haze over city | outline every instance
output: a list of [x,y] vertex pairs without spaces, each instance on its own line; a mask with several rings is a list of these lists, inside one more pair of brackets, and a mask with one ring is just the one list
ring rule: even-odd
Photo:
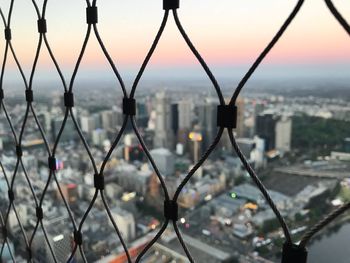
[[[306,233],[327,214],[350,205],[350,39],[321,0],[311,0],[306,2],[290,27],[262,63],[235,101],[237,113],[229,105],[225,113],[218,105],[218,93],[179,33],[171,13],[162,38],[134,94],[135,102],[124,94],[92,32],[71,92],[65,93],[61,80],[44,45],[41,50],[33,82],[25,92],[25,85],[10,51],[5,62],[4,77],[0,83],[0,262],[64,262],[129,263],[134,262],[153,263],[175,262],[182,263],[193,262],[181,243],[179,233],[195,261],[201,263],[281,263],[283,244],[290,239],[309,251],[309,263],[347,262],[350,256],[347,248],[350,226],[349,212],[341,214],[317,235],[308,241]],[[244,1],[222,0],[183,0],[178,13],[184,28],[218,80],[225,102],[229,101],[238,83],[293,9],[297,1],[283,0],[254,0]],[[111,57],[125,82],[127,94],[159,27],[163,16],[162,0],[141,0],[109,1],[97,1],[99,19],[97,27]],[[48,29],[47,37],[67,84],[71,81],[72,73],[86,33],[86,1],[49,0],[46,12]],[[14,1],[11,25],[13,46],[28,83],[38,41],[37,16],[32,1]],[[338,0],[334,3],[349,21],[350,1]],[[217,145],[200,166],[195,166],[213,142]],[[0,6],[6,20],[10,1],[0,0]],[[163,233],[143,256],[143,251],[159,231]],[[263,194],[259,180],[264,184],[273,202]],[[6,43],[3,39],[0,43],[0,59]],[[37,1],[40,9],[44,1]]]
[[[279,28],[294,7],[297,1],[261,1],[257,0],[243,2],[224,0],[219,2],[203,0],[199,6],[197,0],[182,1],[178,12],[185,28],[198,49],[216,74],[223,77],[242,76]],[[270,76],[277,75],[287,76],[292,73],[296,76],[323,76],[347,78],[350,58],[350,49],[347,35],[332,16],[323,1],[307,1],[285,34],[260,67],[257,74]],[[131,0],[133,1],[117,1],[98,2],[99,14],[98,28],[109,52],[123,76],[134,77],[158,29],[162,18],[161,1]],[[87,26],[85,22],[85,1],[51,1],[47,7],[48,38],[59,64],[63,66],[67,78],[69,78],[81,47]],[[197,61],[191,53],[176,28],[173,19],[170,17],[162,38],[145,75],[156,76],[194,77],[203,75]],[[26,72],[31,68],[37,43],[36,15],[30,0],[19,4],[15,2],[11,26],[13,33],[13,45]],[[92,74],[93,78],[101,74],[105,78],[112,77],[111,72],[94,36],[91,36],[79,75],[83,78]],[[38,80],[56,76],[53,66],[46,51],[43,51],[38,64],[39,71]],[[336,6],[346,15],[350,9],[350,3],[346,1],[335,1]],[[13,61],[10,59],[8,76],[14,76],[16,71]],[[1,1],[2,11],[6,14],[8,1]],[[5,45],[2,41],[0,48]]]

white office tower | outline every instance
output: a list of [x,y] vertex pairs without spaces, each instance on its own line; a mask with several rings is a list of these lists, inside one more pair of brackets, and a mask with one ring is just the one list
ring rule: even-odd
[[101,112],[101,118],[102,128],[106,130],[112,129],[116,127],[114,126],[113,125],[113,111],[109,110],[106,110]]
[[275,145],[276,149],[282,152],[288,152],[291,150],[291,146],[292,126],[292,122],[291,118],[284,116],[283,116],[276,122],[275,131],[276,136],[275,141]]
[[255,168],[260,168],[264,167],[266,162],[265,157],[265,141],[257,136],[254,136],[253,141],[254,139],[255,146],[254,150],[250,153],[250,157],[252,161],[253,159],[255,166]]
[[103,142],[107,139],[107,134],[105,130],[103,129],[95,129],[92,133],[92,139],[93,145],[98,146],[103,146]]
[[110,130],[114,130],[119,126],[121,125],[123,120],[123,116],[122,112],[120,108],[115,108],[111,110],[106,110],[101,112],[101,124],[102,128],[108,131]]
[[200,133],[201,133],[203,137],[202,146],[202,150],[206,150],[213,141],[217,133],[217,99],[210,98],[206,98],[203,103],[197,106],[198,114],[198,119],[201,131]]
[[174,157],[172,153],[167,149],[163,148],[157,148],[159,149],[155,149],[150,152],[160,172],[163,176],[167,176],[175,174],[174,173],[174,165],[175,167]]
[[81,125],[81,129],[84,133],[85,132],[89,134],[93,132],[92,131],[96,129],[96,125],[95,118],[92,116],[82,116],[80,119]]
[[166,96],[165,92],[161,92],[156,94],[156,103],[155,107],[156,113],[155,134],[154,139],[154,148],[163,148],[172,149],[174,146],[174,135],[172,129],[172,119],[170,99]]
[[117,224],[123,238],[127,241],[131,241],[135,238],[136,232],[135,234],[136,229],[135,224],[135,220],[133,214],[129,212],[118,207],[115,207],[111,210],[113,218]]
[[237,110],[237,125],[236,129],[237,137],[240,138],[244,137],[244,129],[245,115],[244,117],[245,109],[245,103],[244,98],[240,97],[239,96],[236,102]]
[[185,99],[178,102],[179,123],[178,121],[180,130],[185,129],[190,129],[192,125],[192,104],[190,100],[187,100]]

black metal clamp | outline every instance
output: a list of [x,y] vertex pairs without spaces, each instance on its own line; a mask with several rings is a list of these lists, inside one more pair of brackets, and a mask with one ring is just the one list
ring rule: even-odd
[[180,0],[163,0],[163,9],[166,10],[171,10],[178,9],[180,4],[179,1]]
[[23,155],[22,147],[19,145],[17,145],[16,148],[16,154],[18,158],[21,158]]
[[308,253],[306,248],[298,245],[287,242],[283,244],[282,263],[307,263],[307,259]]
[[178,205],[176,201],[172,200],[165,200],[164,203],[164,215],[166,219],[174,221],[178,221]]
[[11,30],[9,27],[7,27],[4,29],[5,39],[6,41],[10,41],[12,39],[12,35]]
[[57,161],[55,157],[49,157],[48,160],[48,166],[51,171],[56,171],[57,169]]
[[33,102],[34,98],[33,94],[33,90],[29,89],[26,89],[25,92],[25,97],[27,102],[29,103]]
[[98,23],[98,10],[96,6],[91,6],[86,8],[86,20],[87,24],[94,24]]
[[124,98],[123,101],[123,114],[127,115],[132,116],[136,115],[136,100],[133,98]]
[[12,202],[13,202],[15,198],[15,196],[13,190],[9,189],[11,190],[8,190],[8,197],[11,203]]
[[83,240],[82,235],[83,234],[79,231],[77,230],[75,231],[74,232],[74,241],[78,246],[82,245]]
[[4,226],[3,225],[2,230],[3,239],[6,240],[8,236],[8,232],[6,226]]
[[36,210],[36,215],[39,221],[41,221],[43,218],[43,209],[41,207],[37,207]]
[[74,94],[71,92],[65,92],[64,95],[64,103],[65,107],[70,108],[74,107]]
[[94,187],[98,190],[104,190],[105,184],[104,180],[104,176],[100,174],[95,174],[94,177]]
[[234,105],[219,105],[217,108],[217,126],[223,128],[236,128],[237,126],[237,107]]
[[47,26],[46,19],[42,18],[37,21],[38,31],[41,34],[45,34],[47,31]]

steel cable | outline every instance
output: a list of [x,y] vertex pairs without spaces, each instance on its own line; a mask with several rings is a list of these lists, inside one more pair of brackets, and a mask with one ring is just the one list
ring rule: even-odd
[[350,202],[348,202],[332,212],[308,231],[303,236],[300,242],[300,246],[305,247],[313,236],[314,236],[325,227],[335,220],[338,217],[350,209]]
[[295,7],[292,12],[274,37],[263,51],[258,57],[256,60],[242,79],[235,90],[230,102],[230,105],[233,105],[236,101],[242,89],[250,78],[261,63],[279,40],[299,12],[301,8],[304,3],[304,0],[298,0],[298,1]]
[[[230,101],[229,105],[234,105],[240,93],[247,82],[264,59],[281,37],[299,12],[305,0],[299,0],[291,13],[271,41],[259,56],[239,83]],[[275,214],[283,230],[284,235],[288,243],[292,243],[292,241],[288,227],[283,217],[280,213],[275,204],[264,185],[260,180],[255,172],[249,164],[245,156],[242,154],[234,137],[231,129],[227,129],[230,140],[233,147],[240,159],[245,168],[256,185]]]
[[[350,209],[350,203],[348,202],[331,212],[323,219],[314,226],[303,235],[301,239],[300,244],[301,247],[305,247],[314,236],[328,225]],[[325,0],[325,2],[327,6],[333,15],[340,24],[346,31],[350,36],[350,27],[349,23],[345,20],[334,5],[332,1],[330,0]]]
[[[22,224],[18,215],[16,207],[14,201],[14,194],[13,190],[16,177],[19,166],[21,164],[26,179],[29,184],[30,191],[33,195],[34,202],[37,202],[35,194],[22,162],[21,155],[21,150],[19,150],[21,145],[21,135],[17,141],[17,136],[11,121],[11,119],[7,112],[7,111],[4,103],[2,99],[1,104],[15,141],[16,143],[16,147],[17,159],[12,178],[8,184],[9,188],[9,203],[7,211],[5,215],[3,222],[4,227],[6,228],[9,219],[11,207],[13,209],[26,245],[27,251],[30,252],[30,247],[28,239]],[[0,87],[3,91],[3,80],[8,54],[9,48],[12,55],[15,61],[17,67],[23,80],[24,84],[27,90],[27,84],[26,79],[11,42],[11,36],[5,34],[6,41],[4,58],[1,71]],[[14,0],[11,0],[7,20],[7,22],[5,18],[1,8],[0,12],[5,28],[5,32],[10,29],[11,20],[14,3]],[[8,241],[5,237],[2,243],[0,254],[1,259],[3,252],[5,243]],[[26,110],[25,117],[28,113],[28,106]],[[29,257],[29,263],[33,260]],[[23,130],[24,124],[22,126],[21,134]],[[26,122],[26,116],[23,121]],[[5,171],[3,168],[3,172]]]
[[[12,249],[10,248],[9,241],[7,236],[3,236],[4,241],[3,242],[1,246],[0,255],[0,260],[2,255],[5,244],[5,242],[7,246],[13,260],[14,261],[15,261],[13,257]],[[0,167],[5,179],[5,181],[7,185],[8,189],[10,189],[10,183],[3,165],[1,161],[0,162]],[[4,221],[3,218],[2,212],[0,212],[1,224],[2,229],[4,229],[6,226]]]
[[339,12],[335,6],[334,5],[332,1],[333,0],[325,0],[325,2],[330,11],[337,20],[348,34],[350,35],[350,26],[348,22],[343,17]]
[[[242,89],[263,60],[275,45],[299,12],[304,2],[303,0],[300,0],[286,21],[269,44],[259,56],[252,66],[240,82],[231,99],[230,104],[233,105],[236,101]],[[265,187],[253,170],[240,150],[233,134],[232,130],[228,129],[230,140],[235,150],[249,174],[262,193],[277,217],[285,235],[287,242],[292,243],[292,241],[288,227],[267,191]],[[304,248],[309,240],[317,233],[327,225],[350,208],[350,204],[345,204],[331,213],[308,231],[302,238],[302,240],[299,245]],[[347,32],[350,32],[349,25],[334,6],[331,0],[325,0],[328,7],[334,16]]]
[[[37,218],[37,221],[29,242],[29,248],[31,251],[33,241],[37,232],[38,226],[40,225],[47,245],[48,245],[49,250],[54,262],[58,262],[56,256],[44,225],[41,218]],[[29,84],[26,90],[33,92],[33,81],[37,66],[42,46],[43,38],[44,33],[40,33],[36,51],[33,64],[30,76]],[[48,140],[36,115],[36,113],[31,100],[30,99],[27,103],[29,108],[27,112],[31,111],[41,136],[44,142],[48,156],[51,156],[51,152]],[[42,209],[42,204],[51,179],[51,174],[50,172],[40,199],[40,201],[38,201],[34,192],[31,187],[32,194],[34,198],[36,205],[36,209]],[[39,14],[40,12],[35,0],[31,0],[37,13],[38,20],[45,18]],[[23,135],[25,127],[27,115],[26,116],[23,125],[20,137],[20,141]],[[30,181],[26,173],[25,169],[23,169],[24,172],[28,181],[28,184],[31,185]],[[23,162],[21,162],[23,168]],[[43,6],[46,7],[46,5]]]
[[[92,27],[97,40],[103,53],[109,64],[121,87],[124,97],[127,97],[127,94],[124,83],[117,69],[104,44],[100,36],[96,23],[91,24],[89,23],[83,44],[77,61],[71,79],[69,86],[69,92],[73,91],[74,82],[86,49],[90,36]],[[93,157],[89,146],[82,132],[71,108],[70,109],[70,115],[73,121],[76,130],[79,136],[90,159],[90,161],[93,167],[95,176],[103,177],[103,171],[107,162],[113,151],[119,142],[122,135],[125,129],[128,119],[125,115],[123,125],[116,137],[102,164],[100,172],[98,170],[97,166]],[[96,200],[99,192],[100,193],[103,204],[107,213],[108,217],[112,224],[114,229],[116,232],[126,254],[128,259],[128,262],[131,263],[131,258],[125,242],[124,242],[123,238],[111,213],[107,203],[104,197],[103,189],[96,189],[93,197],[89,204],[88,208],[84,214],[77,230],[80,234],[84,223]],[[68,260],[69,263],[74,256],[77,249],[77,244],[74,244],[73,250]],[[96,0],[94,0],[91,5],[90,0],[86,0],[87,8],[92,7],[96,8]],[[79,250],[83,257],[83,261],[86,262],[86,259],[82,247],[79,243]]]
[[[41,229],[53,260],[58,262],[47,231],[44,224],[45,219],[38,216],[29,239],[19,217],[12,195],[20,169],[28,186],[37,211],[42,211],[45,198],[52,179],[56,185],[62,200],[67,211],[74,230],[74,242],[72,250],[68,257],[67,262],[72,262],[76,253],[80,252],[83,262],[88,262],[84,251],[82,230],[91,211],[100,194],[104,209],[123,247],[128,263],[132,263],[132,259],[128,249],[110,209],[104,194],[104,172],[107,164],[126,129],[129,119],[133,130],[147,158],[159,181],[164,194],[165,202],[177,202],[182,191],[197,170],[201,167],[218,145],[226,127],[220,127],[213,141],[200,159],[188,173],[178,186],[173,197],[170,197],[165,181],[145,142],[137,125],[134,115],[125,112],[122,124],[100,165],[98,166],[88,143],[80,127],[71,105],[66,106],[62,122],[52,148],[41,125],[30,96],[26,100],[26,108],[18,137],[3,99],[1,99],[0,108],[3,112],[15,143],[17,156],[12,178],[8,178],[0,159],[1,170],[9,190],[9,202],[4,219],[0,213],[0,224],[2,228],[6,228],[11,210],[13,210],[29,254],[27,260],[33,262],[31,251],[32,245],[39,228]],[[95,185],[95,191],[78,224],[74,214],[64,195],[61,184],[57,177],[57,171],[51,167],[39,199],[22,159],[22,143],[25,131],[28,125],[29,113],[33,116],[37,130],[43,140],[48,157],[55,160],[58,147],[68,119],[70,118],[91,164],[94,176],[100,180],[102,185]],[[28,83],[11,41],[11,37],[6,37],[5,49],[0,78],[0,89],[3,89],[3,81],[8,59],[8,53],[10,52],[23,81],[26,93],[33,94],[33,84],[39,59],[43,46],[45,46],[60,78],[65,94],[73,95],[75,81],[87,48],[92,32],[95,36],[101,50],[109,65],[126,100],[134,100],[135,94],[140,81],[158,45],[168,21],[169,10],[165,10],[161,25],[143,62],[133,82],[129,96],[123,80],[100,35],[97,25],[97,16],[95,22],[88,22],[85,36],[68,85],[51,48],[45,32],[39,30],[39,37]],[[242,90],[255,71],[283,35],[302,7],[304,0],[299,0],[289,16],[272,40],[258,57],[241,80],[234,92],[228,105],[226,105],[220,86],[207,64],[195,47],[184,29],[178,16],[176,8],[171,9],[178,30],[193,54],[201,65],[212,84],[215,90],[221,106],[233,106]],[[292,239],[287,224],[262,182],[241,151],[231,128],[227,128],[230,141],[234,150],[255,184],[259,189],[281,225],[286,241],[292,245]],[[165,219],[161,227],[137,257],[135,263],[140,262],[149,249],[159,240],[171,221],[176,235],[186,255],[191,263],[194,261],[183,239],[176,220],[168,218],[165,214]],[[305,247],[314,235],[350,208],[350,203],[347,203],[332,212],[307,232],[303,237],[300,243],[300,247]],[[330,0],[325,0],[326,6],[349,35],[350,29],[349,25]],[[45,13],[48,1],[44,0],[41,11],[35,0],[31,0],[39,21],[44,22],[46,27]],[[15,0],[11,0],[7,20],[0,7],[0,15],[6,30],[10,30],[11,19]],[[11,258],[15,262],[14,254],[10,246],[8,236],[4,237],[1,246],[0,259],[2,256],[6,244]],[[97,13],[97,0],[86,0],[87,8],[95,8]],[[76,238],[76,234],[80,237],[80,241]]]
[[[199,62],[200,64],[211,81],[217,93],[221,106],[224,102],[220,87],[214,76],[204,60],[194,46],[184,30],[178,17],[176,9],[172,10],[176,25],[186,43]],[[148,63],[152,56],[158,44],[167,22],[169,10],[166,10],[159,30],[153,43],[137,75],[132,88],[131,97],[133,97],[139,82],[146,68]],[[183,181],[181,182],[176,191],[172,200],[176,202],[183,188],[197,170],[207,159],[211,153],[216,147],[219,142],[224,128],[220,128],[214,140],[205,153],[195,166],[190,171]],[[165,195],[165,200],[169,202],[169,195],[164,180],[157,167],[138,130],[135,119],[132,117],[131,119],[134,131],[138,138],[144,151],[154,170],[160,182]],[[167,219],[163,226],[157,234],[147,246],[143,250],[135,262],[138,262],[142,257],[160,237],[160,232],[164,231],[169,221]],[[182,238],[175,221],[173,221],[174,228],[179,241],[190,261],[194,263],[194,261],[185,243]]]

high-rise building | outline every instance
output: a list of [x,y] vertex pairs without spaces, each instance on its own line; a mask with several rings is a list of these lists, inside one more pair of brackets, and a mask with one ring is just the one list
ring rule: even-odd
[[114,112],[111,110],[105,110],[100,113],[101,115],[101,124],[103,129],[108,130],[113,129],[115,128],[115,124],[113,122],[113,118]]
[[46,134],[47,133],[51,132],[51,115],[49,111],[41,111],[37,116],[38,119],[42,127]]
[[192,107],[193,109],[192,104],[190,100],[185,99],[178,101],[178,124],[177,139],[178,143],[182,144],[185,149],[189,148],[188,147],[189,139],[188,141],[188,136],[191,131],[193,118]]
[[259,137],[265,140],[265,150],[267,151],[275,149],[283,152],[287,152],[291,150],[291,141],[292,125],[292,121],[290,117],[283,116],[279,116],[272,113],[261,114],[257,116],[256,127],[256,132]]
[[240,138],[244,137],[245,136],[244,131],[245,133],[244,127],[245,115],[244,117],[245,109],[245,105],[244,98],[240,97],[239,96],[236,102],[237,110],[237,125],[236,129],[237,137]]
[[88,134],[92,133],[93,130],[97,128],[96,121],[95,123],[95,118],[92,116],[81,116],[80,120],[81,128],[82,131],[88,133]]
[[184,100],[179,101],[178,104],[178,111],[179,115],[178,120],[178,125],[179,129],[190,129],[192,125],[192,104],[190,100],[182,99]]
[[120,164],[115,170],[115,174],[114,178],[117,180],[115,182],[122,187],[124,191],[128,191],[135,192],[139,194],[144,195],[148,192],[148,188],[150,177],[151,179],[152,171],[150,170],[138,170],[135,165],[125,164]]
[[[57,260],[57,262],[66,262],[73,248],[72,233],[66,228],[67,222],[68,224],[67,218],[61,218],[48,219],[45,227],[47,231],[47,235]],[[49,247],[43,234],[40,230],[36,235],[32,245],[33,255],[37,262],[49,262],[47,263],[55,262],[51,254]],[[81,254],[77,253],[74,260],[78,260]]]
[[107,139],[107,134],[105,130],[103,129],[95,129],[92,133],[92,141],[93,145],[98,146],[103,146],[103,142]]
[[200,127],[200,133],[201,133],[203,137],[202,144],[202,151],[205,151],[213,141],[216,135],[217,131],[217,105],[218,105],[217,101],[211,98],[206,98],[206,100],[201,104],[197,106],[198,119],[198,123]]
[[154,143],[154,147],[158,148],[162,148],[173,149],[174,147],[174,136],[172,128],[172,122],[171,105],[169,97],[167,96],[165,92],[161,92],[156,94],[156,101],[155,105],[156,109],[156,117],[155,130]]
[[171,106],[171,112],[172,120],[172,124],[171,124],[174,135],[176,135],[178,134],[179,126],[179,105],[177,103],[173,103]]
[[137,111],[136,118],[138,126],[142,128],[147,127],[148,123],[149,117],[147,106],[147,104],[146,103],[142,101],[138,101],[136,107],[137,105]]
[[275,114],[266,113],[268,114],[261,114],[257,116],[256,121],[256,134],[261,138],[265,140],[265,151],[269,151],[270,150],[275,149],[275,143],[276,133],[275,129],[276,125],[276,116],[273,115]]
[[[71,118],[66,119],[66,123],[63,131],[60,138],[60,142],[66,142],[78,139],[79,137],[78,133],[76,131],[75,126]],[[62,124],[62,118],[52,119],[52,130],[51,128],[53,138],[56,139],[58,135]]]
[[119,230],[121,234],[126,241],[130,241],[134,239],[136,235],[136,231],[134,215],[129,212],[118,207],[114,207],[111,211],[113,218],[118,225]]
[[292,125],[292,119],[285,116],[281,116],[283,117],[280,117],[276,124],[275,130],[276,136],[275,143],[277,151],[278,150],[282,152],[289,152],[291,149],[291,145]]
[[245,156],[248,157],[249,161],[254,167],[255,168],[260,168],[264,166],[265,160],[265,149],[264,140],[258,137],[259,136],[254,136],[254,138],[239,138],[237,139],[237,143],[240,148],[240,149]]
[[143,156],[143,149],[141,146],[137,137],[134,133],[129,133],[131,134],[126,134],[124,137],[124,160],[128,161],[133,161],[137,160],[141,161]]
[[167,176],[173,175],[174,173],[174,165],[175,167],[174,157],[172,153],[167,149],[163,148],[157,148],[159,149],[155,149],[150,152],[158,168],[162,175]]

